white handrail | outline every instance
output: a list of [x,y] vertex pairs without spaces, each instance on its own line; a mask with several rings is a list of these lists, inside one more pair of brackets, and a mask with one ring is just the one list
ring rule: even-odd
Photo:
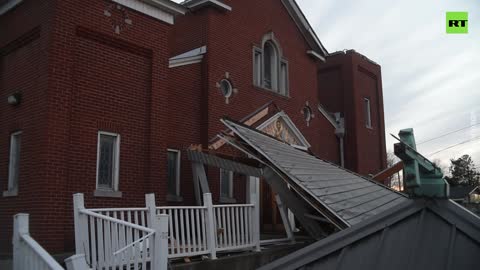
[[157,210],[164,210],[181,209],[206,209],[206,207],[204,206],[164,206],[160,207],[156,207]]
[[87,215],[88,215],[101,219],[109,221],[116,223],[135,229],[149,233],[153,233],[155,232],[153,229],[137,225],[138,224],[131,223],[121,220],[117,219],[107,216],[96,213],[86,209],[82,209],[81,208],[80,213]]
[[21,238],[34,252],[51,270],[64,270],[56,260],[42,247],[31,237],[27,234],[25,234],[20,236]]
[[13,269],[16,270],[30,269],[64,270],[56,260],[32,238],[29,234],[29,214],[17,214],[14,216],[13,251]]
[[213,205],[214,208],[218,208],[233,207],[254,207],[254,205],[252,204],[233,204],[229,205]]
[[135,245],[136,244],[141,242],[145,240],[154,234],[154,232],[150,233],[145,236],[144,236],[133,242],[121,249],[114,252],[113,255],[117,255],[122,252]]
[[112,211],[110,212],[119,211],[145,211],[148,209],[145,207],[141,208],[100,208],[88,209],[89,211],[96,212],[103,212]]

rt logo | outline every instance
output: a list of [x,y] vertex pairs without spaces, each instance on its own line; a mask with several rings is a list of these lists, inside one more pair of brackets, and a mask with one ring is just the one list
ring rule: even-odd
[[467,34],[468,32],[468,12],[447,12],[446,15],[446,33],[449,34]]

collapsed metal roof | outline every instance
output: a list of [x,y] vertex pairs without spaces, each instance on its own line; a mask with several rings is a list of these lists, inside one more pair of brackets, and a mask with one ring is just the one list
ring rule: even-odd
[[260,270],[281,269],[320,269],[324,270],[335,269],[389,269],[394,270],[415,269],[445,269],[468,270],[478,268],[478,257],[480,253],[480,218],[450,200],[427,199],[410,199],[386,212],[366,221],[328,237],[298,251],[260,268]]
[[235,133],[241,141],[236,147],[242,147],[246,144],[272,167],[284,175],[283,179],[297,191],[309,200],[310,204],[322,206],[320,212],[326,215],[335,224],[341,228],[349,227],[408,200],[406,196],[368,179],[333,164],[329,163],[259,131],[227,119],[222,119],[223,123]]

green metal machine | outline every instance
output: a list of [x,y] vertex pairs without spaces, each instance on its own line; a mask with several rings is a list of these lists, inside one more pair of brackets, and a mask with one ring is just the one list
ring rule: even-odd
[[409,195],[413,197],[448,198],[449,196],[449,184],[444,180],[444,176],[440,169],[432,162],[417,152],[413,129],[403,129],[399,133],[400,138],[396,138],[401,142],[394,144],[394,149],[395,155],[399,157],[404,163],[404,174],[403,176],[405,188]]

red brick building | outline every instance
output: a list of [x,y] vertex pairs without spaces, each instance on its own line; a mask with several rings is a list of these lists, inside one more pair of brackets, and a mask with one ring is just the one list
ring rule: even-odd
[[[155,193],[159,204],[194,204],[194,197],[191,165],[183,151],[195,143],[222,151],[215,135],[225,129],[219,120],[223,115],[265,129],[284,128],[295,144],[308,149],[320,157],[365,175],[381,171],[386,166],[382,91],[380,66],[353,51],[328,54],[318,39],[294,0],[190,0],[181,5],[165,0],[61,0],[36,1],[30,0],[0,0],[0,188],[4,191],[0,199],[0,253],[11,253],[12,215],[23,211],[31,215],[31,233],[49,251],[55,253],[73,250],[72,193],[84,192],[87,206],[144,206],[144,193]],[[208,176],[214,200],[226,203],[245,200],[248,188],[243,176],[230,176],[224,172],[222,183],[219,170],[208,170]]]

